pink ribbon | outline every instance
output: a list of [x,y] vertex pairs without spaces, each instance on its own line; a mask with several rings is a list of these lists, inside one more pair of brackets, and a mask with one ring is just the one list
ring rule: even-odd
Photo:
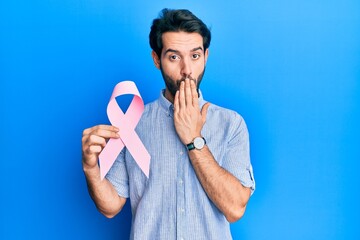
[[[101,179],[103,179],[115,161],[122,149],[126,146],[127,149],[131,154],[141,169],[147,177],[149,177],[150,159],[150,155],[147,151],[141,140],[135,131],[135,127],[139,121],[144,110],[144,104],[139,92],[134,82],[130,81],[124,81],[117,84],[114,89],[107,107],[107,115],[112,125],[118,127],[120,138],[116,139],[114,138],[110,138],[105,147],[99,155],[99,160]],[[115,98],[125,94],[132,94],[134,96],[125,114],[123,112],[117,103]]]

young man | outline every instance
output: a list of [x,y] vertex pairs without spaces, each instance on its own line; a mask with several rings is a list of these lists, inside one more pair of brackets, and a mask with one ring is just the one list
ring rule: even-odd
[[204,73],[209,51],[211,35],[206,25],[188,10],[173,10],[163,9],[159,18],[154,20],[149,37],[155,66],[161,71],[166,87],[161,93],[159,99],[145,106],[145,110],[136,128],[137,133],[151,156],[150,174],[148,179],[143,173],[127,150],[123,149],[104,180],[100,181],[100,173],[98,165],[98,156],[109,138],[119,138],[118,128],[102,124],[84,130],[82,142],[83,158],[82,162],[90,194],[100,212],[109,217],[115,216],[123,207],[127,198],[131,198],[132,220],[131,239],[231,239],[229,222],[235,222],[243,216],[248,201],[255,186],[249,152],[248,132],[244,121],[240,115],[233,111],[208,103],[204,100],[199,88]]

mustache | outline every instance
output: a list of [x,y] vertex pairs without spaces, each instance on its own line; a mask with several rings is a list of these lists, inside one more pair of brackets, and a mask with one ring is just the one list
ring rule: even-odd
[[186,80],[188,78],[190,80],[194,81],[194,82],[196,86],[197,81],[196,78],[194,78],[190,76],[183,76],[181,79],[176,81],[176,84],[179,89],[181,82]]

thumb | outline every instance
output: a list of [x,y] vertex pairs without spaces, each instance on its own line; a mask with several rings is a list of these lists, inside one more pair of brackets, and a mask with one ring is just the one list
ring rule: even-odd
[[208,109],[210,105],[210,103],[208,102],[204,104],[201,110],[202,119],[205,124]]

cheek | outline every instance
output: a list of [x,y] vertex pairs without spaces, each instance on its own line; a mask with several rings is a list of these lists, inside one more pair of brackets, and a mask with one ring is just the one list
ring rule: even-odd
[[179,64],[169,64],[163,63],[162,66],[163,72],[167,75],[174,79],[175,79],[179,78],[180,74],[180,69],[178,65]]
[[202,62],[197,63],[194,67],[194,74],[198,75],[198,74],[202,73],[205,67],[205,64]]
[[170,62],[166,60],[164,61],[162,61],[162,66],[164,70],[165,72],[165,70],[168,71],[172,71],[176,70],[179,66],[179,64]]

